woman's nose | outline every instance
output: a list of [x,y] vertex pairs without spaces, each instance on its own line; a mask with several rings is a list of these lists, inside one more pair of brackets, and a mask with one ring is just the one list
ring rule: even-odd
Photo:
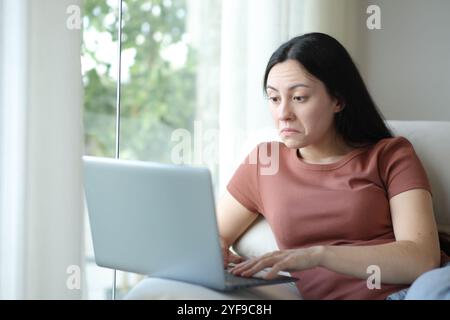
[[280,104],[278,116],[280,120],[288,120],[293,118],[293,112],[291,106],[289,102],[282,102]]

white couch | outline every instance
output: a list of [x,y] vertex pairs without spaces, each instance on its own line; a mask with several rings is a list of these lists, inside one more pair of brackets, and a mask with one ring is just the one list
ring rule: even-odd
[[[450,238],[450,122],[424,121],[388,121],[388,125],[396,135],[404,136],[410,140],[423,163],[432,185],[434,210],[439,230],[443,238]],[[284,285],[256,289],[249,294],[224,295],[208,289],[198,288],[197,286],[158,279],[145,279],[129,292],[126,298],[133,299],[158,299],[162,298],[177,299],[243,299],[247,298],[290,299],[300,298],[292,287]],[[259,218],[232,247],[241,255],[247,257],[256,256],[278,249],[270,227],[263,218]]]

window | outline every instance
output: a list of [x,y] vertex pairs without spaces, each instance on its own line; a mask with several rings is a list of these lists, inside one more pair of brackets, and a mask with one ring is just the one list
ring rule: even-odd
[[[195,134],[201,135],[209,129],[218,127],[219,84],[220,20],[221,0],[123,0],[123,9],[121,84],[121,112],[120,157],[126,159],[174,163],[173,152],[179,141],[175,132],[185,129],[192,134],[191,151],[195,153]],[[84,107],[85,155],[115,157],[115,148],[117,57],[117,34],[118,0],[86,0],[84,7],[82,63],[85,94]],[[90,230],[86,225],[86,263],[88,298],[101,299],[110,298],[113,271],[95,266]],[[121,272],[117,273],[117,299],[126,293],[142,277]],[[192,164],[208,165],[212,171],[214,180],[217,175],[217,161],[193,155],[190,159]]]

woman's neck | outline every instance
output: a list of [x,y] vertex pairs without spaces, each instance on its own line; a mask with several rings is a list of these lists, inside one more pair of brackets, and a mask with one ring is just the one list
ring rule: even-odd
[[303,148],[297,149],[297,155],[305,161],[305,162],[315,164],[321,164],[332,163],[337,161],[347,154],[355,149],[347,145],[342,137],[336,135],[332,135],[322,140],[319,144],[309,145]]

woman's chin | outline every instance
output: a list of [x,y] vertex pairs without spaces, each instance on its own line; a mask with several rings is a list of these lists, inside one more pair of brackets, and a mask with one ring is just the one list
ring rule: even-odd
[[287,138],[282,138],[283,143],[289,148],[294,149],[302,148],[305,145],[302,142]]

